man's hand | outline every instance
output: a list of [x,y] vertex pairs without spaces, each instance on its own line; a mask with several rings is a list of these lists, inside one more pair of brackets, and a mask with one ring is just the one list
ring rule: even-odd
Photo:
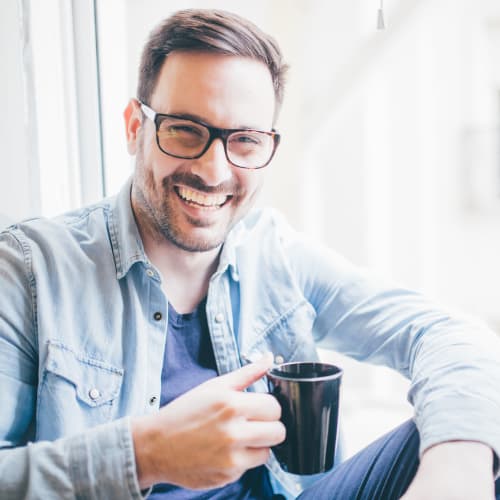
[[430,448],[423,454],[419,468],[415,477],[409,488],[400,500],[494,500],[494,482],[492,473],[493,461],[493,454],[491,449],[482,443],[469,441],[454,441],[442,443]]
[[139,483],[142,489],[158,482],[166,482],[192,489],[200,489],[218,487],[237,480],[246,470],[264,464],[269,456],[269,447],[281,443],[285,437],[285,428],[279,420],[281,409],[275,398],[268,394],[241,391],[263,376],[270,367],[272,361],[267,358],[206,382],[186,393],[164,407],[156,414],[134,419],[131,424]]

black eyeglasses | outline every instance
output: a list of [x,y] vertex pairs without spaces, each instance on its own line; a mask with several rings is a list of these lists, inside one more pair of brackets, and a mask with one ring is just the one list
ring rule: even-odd
[[144,103],[140,103],[142,111],[155,124],[157,144],[162,152],[173,157],[185,159],[196,159],[201,157],[209,148],[215,138],[222,139],[227,160],[234,166],[249,169],[258,169],[267,166],[274,155],[280,140],[280,135],[274,131],[269,132],[249,129],[225,129],[209,126],[194,120],[172,115],[157,113]]

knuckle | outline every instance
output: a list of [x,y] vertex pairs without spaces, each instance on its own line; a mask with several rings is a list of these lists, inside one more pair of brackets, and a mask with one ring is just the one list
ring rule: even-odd
[[222,394],[214,394],[214,396],[211,409],[215,412],[219,413],[224,418],[230,418],[236,415],[237,410],[236,405],[232,396],[227,394]]
[[238,415],[238,411],[236,407],[235,406],[230,404],[226,404],[222,410],[223,415],[226,419],[230,419],[235,417]]
[[267,395],[269,399],[268,407],[270,411],[272,411],[273,415],[276,419],[280,419],[281,418],[282,410],[281,406],[275,396],[268,394],[270,395]]
[[236,426],[227,426],[224,430],[224,441],[227,445],[232,446],[236,445],[240,440],[240,433]]
[[283,442],[286,438],[286,428],[282,422],[277,422],[277,439],[279,440],[278,443],[279,443]]
[[234,395],[229,395],[224,399],[222,412],[226,418],[232,418],[238,416],[239,412],[238,402],[237,401]]

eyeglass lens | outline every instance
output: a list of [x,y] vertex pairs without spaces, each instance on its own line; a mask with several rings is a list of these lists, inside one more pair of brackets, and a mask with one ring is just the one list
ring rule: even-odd
[[[202,125],[188,120],[172,117],[164,117],[158,127],[158,140],[160,148],[166,153],[185,158],[195,158],[204,150],[210,138],[210,131]],[[246,130],[244,131],[236,131],[230,134],[225,142],[226,152],[229,161],[238,166],[248,168],[257,168],[263,166],[268,162],[274,151],[274,140],[272,135],[264,132]]]

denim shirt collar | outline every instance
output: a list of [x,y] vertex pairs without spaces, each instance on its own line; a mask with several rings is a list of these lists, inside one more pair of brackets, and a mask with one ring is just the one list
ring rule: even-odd
[[222,247],[217,270],[215,274],[217,275],[222,274],[228,269],[234,281],[239,281],[239,277],[237,265],[236,252],[237,247],[239,246],[244,238],[245,230],[243,223],[239,221],[229,232]]
[[[136,262],[143,262],[148,268],[152,266],[146,254],[131,205],[131,192],[133,177],[130,177],[111,204],[109,223],[109,229],[116,271],[117,279],[122,279]],[[237,269],[236,254],[236,249],[243,239],[246,232],[243,222],[239,222],[228,234],[221,250],[218,267],[214,275],[222,275],[228,268],[233,279],[238,282],[239,277]]]
[[145,252],[141,237],[136,223],[131,204],[131,197],[132,177],[125,184],[111,204],[109,220],[109,228],[112,248],[116,271],[117,279],[123,278],[134,264],[138,262],[143,262],[149,266],[150,264]]

